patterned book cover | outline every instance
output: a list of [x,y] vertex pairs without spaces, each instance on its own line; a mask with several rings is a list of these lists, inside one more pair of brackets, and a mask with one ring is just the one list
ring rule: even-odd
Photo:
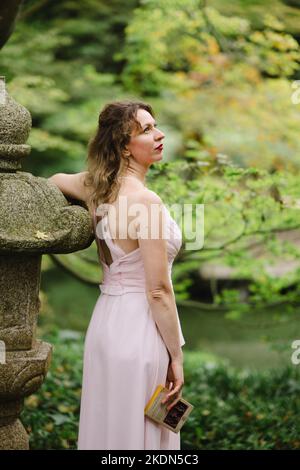
[[178,398],[176,403],[171,410],[167,410],[168,402],[163,404],[161,402],[165,396],[170,391],[162,385],[158,385],[155,391],[150,399],[147,404],[144,410],[144,414],[151,419],[172,431],[178,433],[185,422],[187,418],[191,412],[193,410],[194,406],[182,397]]

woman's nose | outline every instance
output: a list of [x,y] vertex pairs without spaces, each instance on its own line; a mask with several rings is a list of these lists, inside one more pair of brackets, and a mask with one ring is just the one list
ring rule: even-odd
[[163,132],[158,129],[157,128],[158,132],[158,135],[160,139],[164,138],[165,136]]

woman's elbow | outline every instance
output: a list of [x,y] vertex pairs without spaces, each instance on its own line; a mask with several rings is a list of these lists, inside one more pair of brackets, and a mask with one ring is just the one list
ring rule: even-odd
[[170,283],[165,283],[156,288],[154,288],[148,289],[148,297],[149,301],[155,301],[153,302],[159,301],[163,301],[165,298],[173,295],[173,291],[172,287]]

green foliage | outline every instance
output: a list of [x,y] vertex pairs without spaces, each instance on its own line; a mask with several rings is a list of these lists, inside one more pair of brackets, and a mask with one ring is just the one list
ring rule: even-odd
[[[79,63],[92,64],[100,71],[118,73],[118,67],[112,59],[113,51],[118,50],[123,41],[124,33],[124,28],[127,24],[132,10],[139,4],[138,0],[128,0],[124,2],[117,0],[80,0],[80,2],[67,0],[56,1],[25,0],[19,21],[40,26],[46,25],[56,28],[66,40],[57,45],[54,58],[66,61],[77,59]],[[43,36],[47,39],[47,35]]]
[[[291,104],[292,88],[289,80],[298,74],[299,46],[295,39],[285,31],[281,16],[272,16],[267,8],[260,15],[260,25],[257,30],[239,8],[236,15],[225,16],[222,5],[212,8],[216,2],[212,2],[206,9],[199,0],[168,2],[136,2],[85,0],[78,5],[74,2],[42,2],[32,0],[25,3],[16,29],[0,56],[1,73],[5,75],[10,93],[32,112],[34,129],[29,142],[33,148],[31,156],[25,162],[24,169],[45,177],[56,171],[74,172],[83,170],[87,142],[95,130],[99,111],[108,100],[131,96],[138,98],[149,95],[162,117],[162,124],[168,125],[168,134],[183,142],[182,149],[173,146],[173,155],[182,157],[190,134],[198,134],[206,152],[213,146],[223,153],[230,155],[234,162],[244,166],[256,166],[274,169],[299,167],[298,106]],[[243,6],[245,13],[250,9],[248,4]],[[234,6],[224,2],[230,11]]]
[[[238,371],[216,357],[199,352],[195,353],[184,351],[185,386],[182,393],[195,407],[181,431],[182,449],[299,449],[299,372],[297,367],[288,367],[279,371],[275,369],[265,372]],[[30,449],[76,449],[77,445],[82,373],[83,337],[80,333],[64,330],[54,331],[43,338],[54,345],[53,359],[44,384],[38,392],[25,399],[25,408],[22,414],[22,421],[30,435]]]
[[112,55],[114,48],[118,50],[123,37],[124,28],[128,21],[130,11],[136,4],[135,0],[129,2],[88,0],[79,3],[66,1],[46,3],[34,0],[24,3],[15,31],[0,56],[1,75],[5,75],[9,93],[32,113],[33,127],[28,143],[33,147],[30,157],[23,165],[24,170],[40,176],[46,176],[59,171],[70,173],[83,171],[87,142],[96,129],[99,111],[104,104],[118,96],[122,99],[122,88],[116,83],[119,64],[112,63]]
[[250,83],[259,80],[259,76],[263,74],[276,77],[291,76],[299,67],[300,52],[298,42],[290,35],[282,32],[283,25],[268,13],[265,18],[265,31],[256,31],[252,29],[249,21],[244,18],[224,16],[212,7],[203,7],[203,2],[196,0],[166,1],[162,3],[157,0],[149,0],[134,11],[133,19],[126,29],[126,43],[124,49],[115,55],[116,60],[127,60],[122,77],[124,85],[129,89],[139,90],[142,94],[157,95],[162,88],[169,87],[181,92],[190,90],[206,82],[220,85],[232,82],[233,74],[236,82],[239,76]]
[[213,450],[269,450],[300,449],[299,432],[299,370],[292,366],[279,370],[274,369],[264,372],[237,371],[226,364],[211,361],[204,363],[193,361],[193,367],[189,367],[189,356],[187,354],[185,368],[185,396],[195,407],[195,412],[191,414],[182,431],[183,441],[183,448]]
[[234,162],[243,165],[270,168],[299,168],[299,140],[295,124],[299,119],[299,108],[291,104],[292,86],[288,79],[298,74],[300,53],[297,41],[283,30],[284,25],[275,17],[264,11],[262,29],[256,30],[246,18],[222,15],[217,9],[203,7],[199,0],[172,2],[159,2],[152,0],[134,10],[133,18],[126,30],[126,44],[116,55],[114,59],[126,62],[121,77],[125,88],[151,97],[160,96],[165,100],[165,111],[172,119],[181,133],[183,142],[187,141],[190,133],[197,133],[208,148],[212,145],[218,148],[220,152],[230,155]]
[[270,12],[278,18],[280,18],[280,23],[284,25],[284,29],[291,34],[297,36],[299,32],[299,27],[300,13],[299,8],[293,8],[295,7],[299,7],[299,0],[245,0],[209,0],[209,4],[222,13],[230,17],[235,15],[240,16],[246,16],[257,29],[260,30],[264,27],[266,12]]
[[[294,175],[288,172],[269,172],[255,168],[244,169],[232,164],[224,155],[198,152],[194,149],[193,153],[189,154],[188,161],[180,160],[157,167],[151,174],[151,188],[161,194],[166,202],[179,205],[181,211],[186,210],[185,205],[192,203],[193,227],[200,231],[199,223],[203,223],[197,216],[196,204],[204,204],[204,245],[198,249],[188,249],[188,219],[185,211],[179,221],[185,242],[176,260],[173,272],[173,279],[178,300],[189,299],[190,278],[197,277],[197,271],[203,262],[219,265],[223,264],[234,269],[234,279],[248,279],[250,283],[248,301],[248,310],[266,302],[297,302],[299,298],[299,246],[281,236],[300,228],[300,213],[298,207],[299,195],[299,174]],[[247,310],[243,300],[238,303],[238,291],[228,297],[228,291],[216,295],[214,301],[219,305],[223,305],[233,309],[239,308],[241,313]],[[275,278],[272,269],[278,258],[282,261],[297,263]],[[256,246],[260,255],[253,256],[253,250]],[[295,286],[293,291],[286,291],[287,286]],[[165,185],[166,178],[170,184]]]

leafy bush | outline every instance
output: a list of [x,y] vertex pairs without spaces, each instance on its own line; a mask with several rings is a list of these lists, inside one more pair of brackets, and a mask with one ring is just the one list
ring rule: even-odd
[[262,372],[254,372],[234,369],[224,363],[203,363],[193,367],[189,364],[190,354],[186,354],[185,381],[185,397],[196,406],[182,430],[182,448],[216,450],[235,450],[300,449],[299,431],[300,427],[299,414],[300,396],[299,371],[294,365],[278,370],[274,369]]

